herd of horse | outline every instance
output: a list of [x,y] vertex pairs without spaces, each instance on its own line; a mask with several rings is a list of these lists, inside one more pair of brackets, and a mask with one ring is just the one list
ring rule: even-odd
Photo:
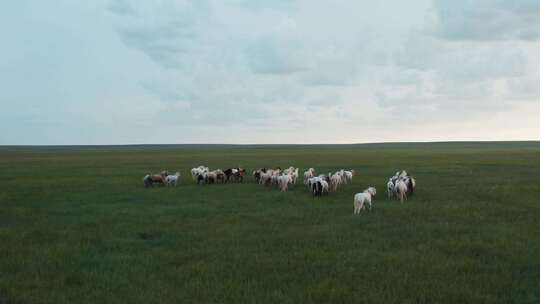
[[[332,173],[316,175],[314,168],[309,168],[304,174],[304,183],[314,196],[319,196],[337,191],[338,186],[350,183],[355,174],[354,170],[347,171],[343,169]],[[204,184],[227,183],[231,182],[242,183],[246,173],[246,169],[238,167],[224,170],[216,169],[211,171],[208,167],[202,166],[191,169],[192,180],[199,184]],[[287,191],[289,185],[294,185],[299,175],[298,168],[290,167],[284,170],[278,167],[273,169],[261,168],[253,171],[253,178],[257,183],[268,186],[272,185],[278,188],[282,191]],[[389,199],[395,198],[403,203],[407,196],[413,194],[416,187],[416,180],[404,170],[398,172],[388,180],[387,187],[387,193]],[[167,171],[163,171],[158,174],[147,174],[143,179],[144,187],[163,186],[176,186],[180,179],[180,173],[171,174]],[[375,187],[369,187],[362,192],[355,194],[354,199],[354,213],[359,215],[361,210],[366,209],[366,206],[371,209],[373,197],[377,194]]]
[[[191,173],[193,180],[197,182],[197,184],[208,184],[221,183],[236,182],[243,183],[246,170],[242,168],[231,168],[224,170],[218,169],[211,171],[206,167],[200,166],[192,169]],[[148,174],[144,176],[143,181],[145,187],[162,186],[176,186],[179,181],[181,176],[179,172],[171,175],[166,169],[158,174]]]

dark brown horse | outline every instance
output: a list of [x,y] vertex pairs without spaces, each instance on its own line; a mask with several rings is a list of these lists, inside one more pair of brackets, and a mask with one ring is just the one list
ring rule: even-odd
[[242,168],[237,168],[237,170],[234,174],[235,183],[236,182],[243,182],[243,178],[245,174],[246,170]]
[[224,183],[225,181],[225,175],[223,171],[222,173],[221,169],[219,172],[216,172],[216,183],[220,183],[218,182]]
[[156,174],[152,175],[148,174],[143,178],[144,186],[147,187],[152,187],[155,185],[159,185],[164,186],[165,184],[165,178],[169,175],[167,171],[162,171],[161,174],[157,175]]
[[260,181],[261,177],[261,173],[266,173],[267,169],[265,168],[261,168],[259,169],[254,171],[253,174],[254,179],[258,184]]
[[234,173],[237,170],[235,169],[229,168],[224,171],[225,182],[229,182],[231,177],[232,177]]

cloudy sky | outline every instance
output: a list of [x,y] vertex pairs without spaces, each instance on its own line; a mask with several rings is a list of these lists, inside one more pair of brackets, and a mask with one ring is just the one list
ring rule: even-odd
[[502,140],[540,139],[540,0],[380,0],[272,0],[141,0],[51,1],[9,0],[0,2],[0,144],[124,144],[147,143],[348,143],[393,141]]

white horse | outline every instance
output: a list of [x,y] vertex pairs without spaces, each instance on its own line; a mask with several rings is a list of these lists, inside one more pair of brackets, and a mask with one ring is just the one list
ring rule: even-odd
[[265,174],[264,172],[260,174],[260,178],[259,183],[264,185],[268,185],[271,180],[271,179],[273,175],[271,170],[268,170]]
[[394,181],[393,183],[392,178],[390,178],[387,184],[387,191],[388,199],[392,199],[395,195],[395,190]]
[[304,184],[307,185],[309,184],[308,181],[315,176],[315,169],[313,168],[309,168],[308,170],[304,172]]
[[369,210],[371,210],[372,206],[372,202],[374,197],[376,194],[376,189],[373,187],[369,187],[369,188],[365,190],[361,193],[357,193],[354,197],[354,210],[353,214],[359,214],[366,204],[369,205]]
[[321,182],[322,188],[322,194],[328,194],[329,192],[329,185],[327,181],[326,183],[326,181],[322,179],[320,182]]
[[297,181],[299,174],[299,170],[300,169],[296,168],[295,169],[292,173],[292,183],[295,184],[297,183]]
[[345,182],[347,183],[352,182],[352,179],[355,173],[355,170],[350,170],[352,171],[344,171]]
[[402,179],[398,179],[394,187],[394,190],[397,197],[400,201],[402,203],[405,201],[403,200],[407,200],[407,194],[408,188],[406,182]]
[[292,183],[292,179],[291,175],[287,174],[276,177],[278,178],[277,179],[277,182],[280,189],[280,191],[285,192],[289,189],[288,188],[289,183]]
[[191,169],[191,174],[194,181],[197,181],[199,175],[203,175],[205,173],[209,171],[209,168],[201,165],[201,166],[196,167]]
[[330,180],[331,190],[335,192],[342,183],[342,177],[338,172],[330,177]]
[[179,172],[177,172],[173,175],[168,175],[165,177],[165,181],[167,186],[177,186],[178,181],[180,180],[180,176],[181,176]]

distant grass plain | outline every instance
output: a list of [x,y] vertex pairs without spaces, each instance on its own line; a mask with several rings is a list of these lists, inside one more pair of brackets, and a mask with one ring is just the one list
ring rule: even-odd
[[[290,146],[256,146],[200,145],[65,147],[0,147],[0,303],[540,303],[540,142],[493,142],[489,143],[442,143]],[[344,168],[358,171],[352,183],[325,197],[313,198],[301,183],[285,193],[253,183],[251,176],[242,184],[196,185],[189,175],[190,168],[201,165],[222,169],[239,166],[252,170],[261,167],[315,167],[320,174]],[[404,204],[386,199],[385,186],[387,178],[403,168],[417,179],[417,192]],[[141,178],[147,173],[155,173],[165,169],[182,172],[182,180],[178,187],[144,189]],[[373,212],[352,217],[354,194],[374,185],[378,191]]]

